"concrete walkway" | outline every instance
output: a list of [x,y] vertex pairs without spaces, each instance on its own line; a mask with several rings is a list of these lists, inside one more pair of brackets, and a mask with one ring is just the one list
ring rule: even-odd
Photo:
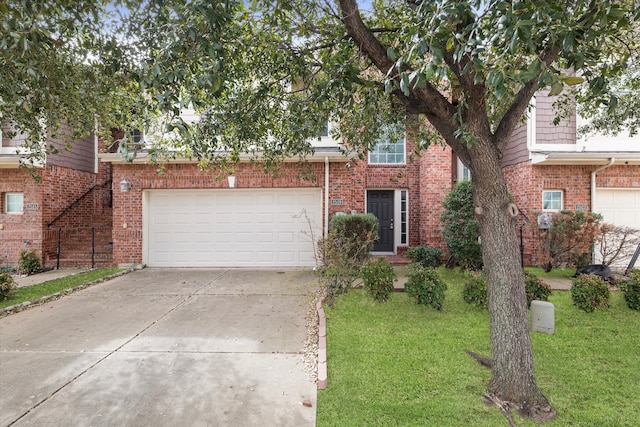
[[131,273],[31,309],[0,319],[0,426],[45,425],[101,426],[315,426],[317,389],[303,362],[304,343],[307,336],[306,316],[317,284],[313,275],[306,271],[199,269],[146,269]]
[[46,282],[52,280],[77,274],[83,272],[88,271],[88,269],[72,268],[62,268],[64,269],[50,270],[37,274],[26,276],[19,276],[21,275],[14,276],[14,280],[18,287],[24,287]]
[[550,286],[552,290],[570,290],[571,288],[572,282],[570,278],[560,277],[562,278],[542,278],[542,280]]

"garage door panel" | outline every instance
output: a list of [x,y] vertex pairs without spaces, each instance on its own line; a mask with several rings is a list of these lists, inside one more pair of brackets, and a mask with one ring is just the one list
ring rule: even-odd
[[318,218],[322,218],[320,189],[314,188],[296,189],[218,190],[152,190],[147,192],[145,200],[146,207],[144,240],[146,263],[152,266],[312,266],[315,262],[309,228],[305,214],[315,227],[315,235],[321,235]]
[[[640,188],[626,189],[618,189],[596,188],[596,211],[603,216],[603,222],[613,224],[617,226],[624,226],[640,230]],[[632,256],[633,250],[629,250],[631,251],[624,257],[615,262],[614,266],[620,268],[625,268],[628,264]],[[598,258],[600,254],[596,249],[596,262],[602,262]]]

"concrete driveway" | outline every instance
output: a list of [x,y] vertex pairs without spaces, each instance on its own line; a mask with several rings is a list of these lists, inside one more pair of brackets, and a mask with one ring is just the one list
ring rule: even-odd
[[[317,387],[305,371],[303,353],[306,336],[306,316],[316,285],[315,279],[309,271],[214,269],[143,269],[89,288],[49,303],[0,319],[0,425],[121,426],[315,426]],[[301,405],[304,400],[311,401],[311,407]]]

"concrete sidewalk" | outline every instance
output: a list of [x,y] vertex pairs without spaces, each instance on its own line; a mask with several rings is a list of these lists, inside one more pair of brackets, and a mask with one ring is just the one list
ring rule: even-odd
[[88,271],[88,269],[74,268],[62,268],[64,269],[50,270],[32,275],[24,276],[18,275],[14,276],[14,280],[18,287],[26,287],[56,279],[69,276]]
[[307,327],[306,317],[316,288],[315,277],[308,271],[201,269],[146,269],[127,274],[31,309],[0,319],[0,425],[173,426],[315,426],[317,388],[303,361]]

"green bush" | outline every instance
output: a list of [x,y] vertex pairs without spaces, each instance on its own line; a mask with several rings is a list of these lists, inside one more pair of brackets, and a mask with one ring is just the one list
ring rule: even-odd
[[420,263],[425,268],[431,267],[435,268],[439,267],[442,263],[442,257],[443,255],[441,250],[427,246],[419,246],[408,249],[407,253],[407,257],[412,261],[416,263]]
[[544,301],[548,301],[548,297],[551,295],[552,291],[550,286],[544,282],[531,272],[526,271],[524,272],[525,278],[525,284],[527,303],[528,307],[530,307],[532,301],[535,300]]
[[415,298],[417,303],[432,307],[442,311],[445,295],[446,285],[441,279],[435,269],[431,268],[426,268],[418,263],[412,263],[409,267],[408,280],[404,287],[407,294]]
[[572,280],[571,295],[573,303],[579,308],[587,312],[592,312],[597,308],[604,308],[609,307],[609,301],[610,293],[607,282],[599,276],[595,275],[582,275]]
[[360,269],[360,276],[364,282],[364,287],[374,300],[380,302],[384,302],[388,300],[394,289],[393,283],[397,279],[392,266],[384,257],[378,257],[368,260]]
[[16,286],[15,282],[11,274],[7,273],[0,273],[0,301],[6,300],[12,297],[15,292]]
[[488,307],[488,299],[485,275],[481,272],[468,273],[465,285],[463,289],[463,300],[469,304],[484,308]]
[[30,275],[39,272],[41,268],[41,264],[39,259],[33,250],[29,250],[31,251],[21,250],[20,254],[18,266],[18,273],[23,274]]
[[601,215],[589,212],[563,210],[552,215],[552,225],[545,234],[540,246],[542,266],[548,273],[552,269],[563,265],[577,267],[589,264],[592,248],[600,232],[600,225]]
[[350,215],[337,215],[333,216],[330,222],[330,230],[334,232],[341,240],[344,255],[359,261],[363,261],[369,258],[371,250],[373,249],[373,243],[378,237],[378,231],[379,223],[377,218],[372,214],[352,214]]
[[474,207],[472,193],[472,183],[468,181],[463,181],[456,184],[452,191],[448,194],[443,204],[445,211],[440,218],[443,225],[443,234],[449,254],[461,268],[468,270],[480,270],[483,264],[481,246],[477,239],[480,237],[479,224],[474,218]]
[[631,309],[640,311],[640,270],[634,269],[629,271],[628,275],[629,277],[628,281],[619,283],[620,288],[623,293],[626,304]]
[[358,276],[361,265],[370,257],[370,252],[373,246],[373,241],[377,237],[378,221],[374,215],[352,214],[354,215],[337,215],[332,218],[328,235],[320,240],[317,246],[317,253],[322,265],[319,270],[320,276],[320,283],[325,293],[325,302],[329,305],[333,304],[337,296],[347,292],[352,287],[353,283]]

